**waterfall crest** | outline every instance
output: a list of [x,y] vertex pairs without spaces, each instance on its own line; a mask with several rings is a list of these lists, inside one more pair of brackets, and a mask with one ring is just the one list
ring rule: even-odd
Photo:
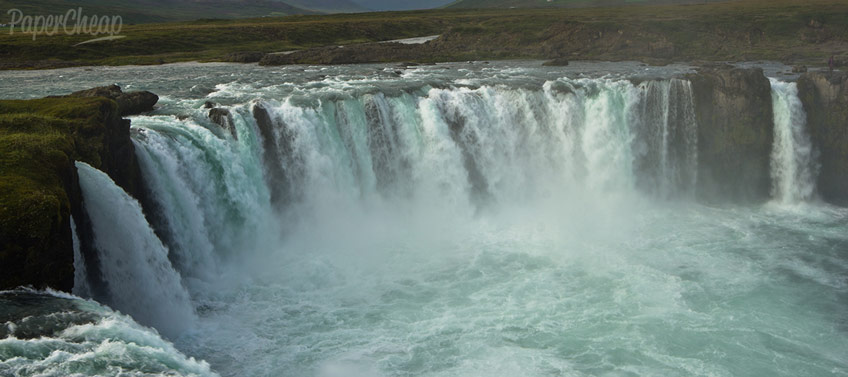
[[773,78],[770,80],[772,88],[772,98],[774,117],[774,139],[771,160],[772,196],[778,203],[789,204],[807,201],[814,197],[816,189],[817,164],[815,160],[811,141],[806,129],[806,114],[798,95],[797,83],[784,82]]

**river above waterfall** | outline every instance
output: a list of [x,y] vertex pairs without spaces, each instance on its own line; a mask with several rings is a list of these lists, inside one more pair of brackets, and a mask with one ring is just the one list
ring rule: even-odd
[[[119,358],[126,373],[163,373],[235,376],[814,376],[848,374],[848,210],[823,203],[814,195],[816,163],[798,113],[797,93],[781,65],[764,65],[772,81],[776,137],[772,165],[774,199],[761,203],[703,203],[697,199],[698,136],[689,66],[650,67],[636,63],[577,62],[567,67],[539,67],[538,62],[479,62],[402,68],[392,65],[266,67],[228,64],[180,64],[151,67],[79,68],[40,72],[1,72],[3,97],[31,98],[116,83],[126,90],[150,90],[161,96],[156,112],[132,118],[133,141],[151,201],[145,208],[90,166],[78,164],[86,209],[92,218],[104,286],[92,286],[90,277],[78,276],[81,292],[153,329],[139,341],[140,326],[89,301],[61,297],[28,303],[49,312],[86,312],[84,323],[56,323],[61,329],[40,338],[17,336],[26,319],[0,310],[6,329],[0,323],[0,373],[84,374]],[[144,344],[144,353],[97,352],[101,337],[75,336],[83,329],[96,329],[115,320],[109,340],[116,344]],[[226,111],[222,126],[209,119],[208,105]],[[0,297],[13,303],[21,292]]]

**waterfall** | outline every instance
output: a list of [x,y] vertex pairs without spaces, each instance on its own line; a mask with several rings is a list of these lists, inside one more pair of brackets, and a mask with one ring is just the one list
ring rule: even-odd
[[644,188],[660,197],[669,197],[679,193],[692,194],[697,180],[697,124],[695,120],[692,87],[689,81],[677,79],[665,81],[650,81],[642,83],[639,88],[643,91],[641,124],[639,128],[643,141],[640,145],[640,152],[644,157],[641,161],[641,172],[640,177]]
[[73,265],[74,269],[74,284],[72,293],[80,297],[91,297],[91,292],[89,284],[86,263],[80,247],[80,241],[78,236],[76,223],[72,215],[70,221],[72,236],[72,243],[74,255],[74,261]]
[[806,115],[799,97],[796,83],[783,82],[772,78],[771,81],[774,118],[774,138],[771,159],[772,197],[778,202],[786,204],[796,203],[809,200],[815,195],[816,188],[815,183],[817,172],[817,165],[814,158],[812,146],[806,127]]
[[194,317],[188,296],[209,292],[208,285],[218,281],[223,263],[247,259],[245,253],[271,252],[280,246],[280,239],[308,219],[337,222],[341,226],[352,219],[341,214],[392,210],[396,216],[472,217],[486,211],[547,201],[608,203],[610,197],[639,195],[663,198],[689,195],[694,189],[697,160],[697,135],[691,85],[685,80],[648,81],[636,84],[626,79],[554,79],[532,89],[503,86],[450,87],[342,93],[317,89],[278,98],[264,98],[228,106],[230,131],[224,132],[199,109],[187,118],[165,115],[136,117],[132,121],[134,145],[151,200],[149,225],[139,205],[102,173],[78,162],[86,206],[94,227],[95,242],[108,292],[105,302],[171,335],[180,332]]
[[[352,202],[397,201],[469,211],[569,192],[600,193],[628,193],[637,189],[651,196],[670,197],[693,192],[697,168],[697,135],[691,85],[685,80],[648,81],[635,85],[627,80],[603,78],[550,80],[537,89],[500,86],[423,88],[398,92],[341,93],[315,90],[279,99],[266,98],[247,105],[230,107],[237,119],[238,139],[215,137],[207,120],[148,119],[133,126],[147,131],[136,139],[146,175],[154,174],[154,186],[165,169],[172,173],[161,181],[181,180],[199,170],[218,164],[218,150],[255,149],[251,157],[225,158],[249,172],[262,172],[274,207],[291,208],[309,207],[310,211],[331,210]],[[202,218],[215,212],[207,208],[192,216],[193,208],[182,208],[186,213],[173,218]],[[156,196],[174,197],[173,188],[159,188]],[[214,198],[219,194],[194,190],[193,196]],[[167,167],[167,161],[177,161],[192,169]],[[205,133],[204,138],[180,141],[197,132]],[[204,156],[204,160],[187,158],[188,153]],[[186,207],[187,199],[169,200]],[[240,178],[255,183],[256,174]],[[262,202],[257,193],[245,193]],[[196,187],[198,182],[179,186]]]
[[162,222],[160,229],[171,250],[170,258],[189,284],[215,276],[219,262],[241,250],[251,250],[256,239],[260,237],[263,227],[268,224],[269,195],[263,179],[262,167],[257,152],[259,142],[244,118],[253,118],[237,113],[233,118],[238,135],[237,140],[226,133],[226,138],[221,138],[209,130],[196,124],[171,117],[143,117],[132,121],[136,128],[134,143],[140,166]]
[[694,191],[697,164],[697,135],[691,86],[687,80],[673,79],[638,83],[619,79],[562,79],[548,81],[536,88],[514,88],[506,86],[455,87],[343,92],[314,89],[276,99],[265,98],[229,107],[236,138],[220,129],[199,110],[186,120],[164,115],[133,119],[135,149],[161,218],[157,229],[171,249],[173,265],[189,279],[211,276],[228,250],[250,249],[260,235],[281,232],[274,219],[320,214],[331,216],[343,207],[386,205],[468,215],[506,203],[518,204],[539,199],[572,195],[599,196],[638,192],[662,198],[685,196]]
[[132,316],[142,324],[150,325],[171,336],[178,334],[189,325],[194,315],[187,291],[182,285],[179,274],[174,269],[168,259],[168,250],[156,236],[145,218],[139,203],[120,188],[104,173],[82,162],[76,162],[86,210],[91,220],[94,236],[94,245],[98,253],[104,280],[107,284],[108,297],[102,299],[110,306]]

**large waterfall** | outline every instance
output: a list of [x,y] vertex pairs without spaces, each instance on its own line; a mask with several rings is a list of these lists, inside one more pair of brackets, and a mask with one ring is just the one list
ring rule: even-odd
[[[212,254],[212,249],[234,247],[234,229],[243,228],[266,208],[268,199],[278,210],[300,206],[335,206],[338,202],[365,201],[411,202],[427,206],[448,206],[457,211],[474,211],[504,203],[514,203],[567,193],[628,193],[637,188],[647,195],[666,197],[687,194],[694,188],[697,166],[697,137],[690,83],[682,80],[648,81],[635,85],[626,80],[600,79],[563,80],[549,81],[537,90],[494,86],[474,88],[421,88],[413,92],[375,93],[347,96],[317,92],[276,99],[266,99],[230,108],[235,134],[220,131],[206,121],[165,116],[138,118],[134,121],[143,169],[150,180],[169,227],[189,234],[174,235],[177,246],[192,245],[196,254]],[[203,255],[182,255],[182,263],[197,263]],[[268,189],[258,183],[264,176]]]
[[510,205],[577,195],[595,200],[611,195],[631,195],[636,189],[649,196],[667,197],[689,195],[694,188],[697,167],[696,132],[690,83],[683,80],[647,81],[636,85],[626,80],[600,79],[565,80],[548,81],[538,90],[486,85],[478,88],[422,88],[409,92],[373,92],[350,97],[319,91],[277,99],[266,99],[229,107],[231,133],[206,120],[204,110],[197,110],[193,118],[181,119],[171,116],[140,117],[133,120],[135,148],[147,183],[152,190],[160,233],[171,249],[170,258],[189,286],[211,280],[223,258],[232,257],[232,250],[251,250],[274,243],[274,234],[285,230],[293,218],[337,217],[339,212],[388,207],[423,212],[435,210],[447,215],[464,217]]
[[[49,293],[42,299],[85,317],[87,324],[67,323],[48,338],[61,340],[61,373],[114,368],[160,373],[170,368],[187,375],[264,376],[731,375],[813,376],[848,373],[844,319],[848,294],[844,210],[815,202],[817,164],[795,83],[771,80],[774,135],[770,167],[773,205],[702,204],[697,190],[710,182],[710,134],[703,133],[698,80],[689,81],[672,67],[656,68],[613,63],[577,63],[557,70],[513,63],[420,66],[400,72],[380,66],[263,68],[254,66],[202,65],[122,68],[103,73],[118,83],[142,83],[155,72],[161,106],[153,113],[132,118],[132,139],[148,195],[139,204],[104,174],[83,163],[77,163],[87,219],[75,219],[76,294],[97,300],[164,334],[189,359],[155,336],[139,333],[128,318],[83,301]],[[34,345],[41,340],[24,340],[25,318],[0,325],[16,337],[0,341],[0,357]],[[76,361],[90,351],[108,358]],[[621,64],[623,74],[606,74]]]

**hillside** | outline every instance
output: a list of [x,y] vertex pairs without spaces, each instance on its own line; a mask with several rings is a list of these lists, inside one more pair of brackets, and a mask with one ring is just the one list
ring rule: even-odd
[[362,12],[372,10],[379,10],[379,9],[363,6],[351,0],[274,0],[277,1],[283,1],[288,4],[295,7],[306,10],[314,11],[322,13],[347,13]]
[[[0,9],[4,10],[0,16],[0,22],[9,24],[11,16],[5,12],[9,9],[20,9],[25,15],[64,15],[68,10],[83,7],[83,15],[119,15],[125,24],[184,21],[203,19],[224,19],[258,17],[272,15],[309,14],[317,11],[303,9],[278,0],[205,0],[201,1],[187,0],[82,0],[78,1],[60,0],[0,0]],[[325,0],[343,2],[344,0]]]
[[[448,9],[420,11],[269,17],[245,20],[214,20],[125,26],[121,33],[126,38],[74,46],[91,38],[87,35],[38,37],[34,42],[29,34],[0,32],[0,69],[61,67],[79,65],[155,64],[184,61],[218,61],[255,62],[266,54],[277,58],[265,60],[269,64],[316,63],[331,64],[403,61],[430,62],[505,59],[638,60],[659,64],[677,61],[736,61],[771,60],[794,64],[825,64],[832,54],[839,62],[848,61],[848,2],[832,0],[813,0],[801,3],[790,0],[748,0],[698,5],[643,6],[635,7],[563,9],[494,9],[476,10]],[[372,42],[440,34],[438,39],[423,45],[368,44]],[[273,53],[293,50],[305,50],[288,56]]]
[[703,4],[712,2],[731,1],[734,0],[458,0],[446,6],[449,8],[464,9],[503,8],[529,8],[552,7],[578,8],[585,7],[611,7],[641,5],[664,5]]
[[379,11],[397,11],[423,9],[431,9],[441,7],[449,4],[453,2],[453,0],[351,0],[366,8]]

